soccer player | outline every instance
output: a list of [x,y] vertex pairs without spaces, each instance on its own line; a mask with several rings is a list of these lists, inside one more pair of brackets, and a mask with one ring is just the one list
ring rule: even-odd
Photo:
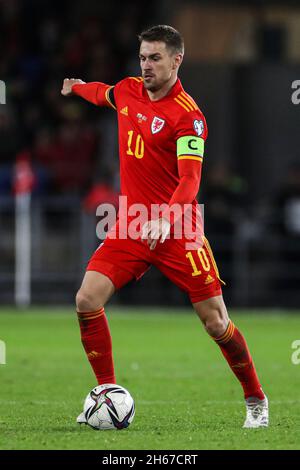
[[[181,238],[175,236],[175,225],[179,219],[177,214],[173,214],[167,209],[178,205],[184,212],[187,204],[192,206],[192,219],[195,224],[196,195],[199,189],[205,141],[208,133],[204,116],[195,102],[186,92],[177,76],[184,54],[183,38],[173,27],[159,24],[143,32],[139,35],[140,46],[139,55],[142,77],[126,77],[113,86],[99,82],[86,83],[79,79],[65,79],[61,92],[64,96],[77,95],[98,106],[106,106],[114,109],[118,115],[121,195],[127,197],[128,208],[138,203],[149,210],[156,204],[165,204],[166,208],[155,218],[150,218],[142,225],[141,236],[124,236],[120,228],[121,216],[113,233],[117,236],[108,235],[89,261],[83,281],[76,298],[77,309],[83,345],[99,384],[116,383],[112,353],[112,342],[104,307],[115,291],[133,279],[139,279],[152,264],[180,288],[187,292],[194,308],[208,333],[217,344],[243,389],[247,413],[244,427],[254,428],[268,425],[268,401],[261,387],[252,358],[243,335],[230,319],[222,297],[221,280],[207,239],[201,235],[202,243],[193,249],[188,247],[189,234],[184,233]],[[83,413],[76,419],[80,423],[86,422]]]

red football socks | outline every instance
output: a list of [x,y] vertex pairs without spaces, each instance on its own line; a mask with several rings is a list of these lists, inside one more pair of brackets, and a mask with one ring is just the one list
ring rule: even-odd
[[213,338],[220,348],[230,367],[243,387],[245,398],[256,397],[262,400],[265,396],[262,390],[255,368],[253,361],[246,342],[243,336],[231,321],[230,321],[224,334],[217,338]]
[[81,334],[81,339],[89,361],[92,367],[99,385],[106,383],[116,383],[112,353],[112,342],[108,323],[103,307],[97,311],[91,312],[77,312],[78,316]]

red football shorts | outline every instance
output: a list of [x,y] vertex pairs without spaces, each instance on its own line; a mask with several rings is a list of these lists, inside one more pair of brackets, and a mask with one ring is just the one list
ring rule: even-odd
[[122,239],[113,239],[107,237],[95,252],[89,262],[86,271],[95,271],[106,275],[112,282],[117,290],[132,280],[141,278],[151,265],[155,266],[177,286],[188,294],[192,303],[196,303],[221,294],[221,282],[216,264],[208,242],[205,238],[198,248],[190,250],[186,248],[187,239],[168,239],[163,243],[158,242],[154,250],[150,250],[145,240]]

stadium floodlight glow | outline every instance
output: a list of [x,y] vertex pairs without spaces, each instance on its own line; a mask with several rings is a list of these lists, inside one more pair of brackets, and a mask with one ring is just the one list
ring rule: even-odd
[[6,104],[6,86],[4,81],[0,80],[0,104]]

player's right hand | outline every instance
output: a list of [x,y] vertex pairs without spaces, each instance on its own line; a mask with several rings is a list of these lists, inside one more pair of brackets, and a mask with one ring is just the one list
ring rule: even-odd
[[142,228],[142,233],[141,240],[147,240],[148,245],[150,250],[154,250],[156,246],[159,239],[162,244],[169,235],[171,226],[170,222],[166,218],[162,217],[155,220],[151,220],[145,223]]
[[61,94],[64,96],[68,96],[72,95],[72,86],[75,84],[83,84],[87,83],[85,82],[80,79],[73,79],[75,78],[70,79],[66,78],[65,80],[64,78],[63,86],[61,90]]

